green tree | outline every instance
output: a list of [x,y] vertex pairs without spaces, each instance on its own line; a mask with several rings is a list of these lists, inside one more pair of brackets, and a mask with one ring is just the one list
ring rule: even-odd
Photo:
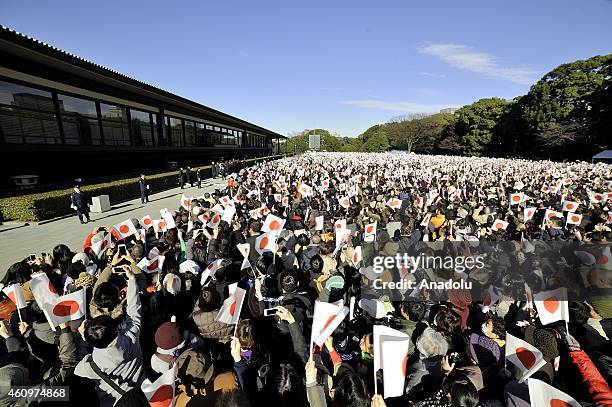
[[386,125],[390,144],[395,149],[407,150],[408,152],[431,153],[436,151],[441,140],[444,136],[448,136],[449,131],[449,127],[453,127],[455,123],[455,117],[451,114],[414,114],[391,119]]
[[375,125],[368,129],[362,134],[359,137],[360,143],[361,141],[360,151],[367,152],[384,152],[389,150],[390,146],[387,136],[386,129],[384,125]]
[[536,157],[559,158],[586,158],[609,145],[610,123],[610,91],[612,54],[604,56],[598,56],[561,65],[548,73],[532,87],[528,93],[517,100],[516,104],[501,121],[500,126],[503,141],[508,147],[515,139],[518,144],[518,151],[524,155]]
[[463,107],[456,112],[457,120],[455,126],[455,132],[461,143],[464,155],[473,156],[480,156],[489,152],[500,119],[508,110],[510,103],[500,98],[485,98]]

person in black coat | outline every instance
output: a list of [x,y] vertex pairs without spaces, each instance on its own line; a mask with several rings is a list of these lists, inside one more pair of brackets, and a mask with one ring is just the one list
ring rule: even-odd
[[199,167],[196,171],[196,176],[198,190],[202,188],[202,175],[201,170]]
[[141,174],[139,181],[139,185],[141,197],[141,201],[144,205],[145,201],[146,203],[150,202],[148,197],[150,188],[148,181],[146,179],[144,174]]
[[179,171],[179,180],[180,188],[183,189],[186,181],[186,175],[184,169],[181,167]]
[[81,224],[86,223],[83,219],[84,217],[88,223],[90,220],[88,203],[89,205],[89,200],[86,194],[80,190],[80,185],[75,185],[74,190],[70,197],[71,201],[71,206],[76,212]]

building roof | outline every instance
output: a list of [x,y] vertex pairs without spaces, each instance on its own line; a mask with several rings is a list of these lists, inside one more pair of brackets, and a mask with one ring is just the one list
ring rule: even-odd
[[599,153],[593,156],[592,158],[595,159],[612,159],[612,150],[604,150]]
[[257,125],[185,98],[147,83],[141,81],[63,50],[2,25],[0,25],[0,40],[5,40],[29,50],[41,53],[53,58],[77,67],[83,68],[101,75],[136,87],[164,98],[169,99],[176,103],[183,105],[188,105],[192,108],[235,123],[270,136],[282,138],[287,138],[287,137]]

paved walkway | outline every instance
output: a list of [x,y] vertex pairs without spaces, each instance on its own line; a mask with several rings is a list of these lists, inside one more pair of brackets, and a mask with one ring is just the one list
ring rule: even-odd
[[95,226],[108,226],[117,224],[129,218],[139,219],[148,214],[155,219],[160,219],[159,209],[177,210],[181,194],[196,197],[201,195],[205,192],[213,192],[215,188],[222,188],[227,184],[223,179],[219,178],[214,180],[206,179],[201,190],[196,187],[183,189],[177,188],[150,195],[148,204],[141,204],[140,198],[112,206],[110,211],[102,213],[91,213],[90,216],[92,221],[84,225],[80,225],[77,215],[40,225],[31,225],[4,230],[0,230],[0,279],[9,266],[25,258],[30,254],[39,254],[43,252],[52,252],[54,246],[61,243],[65,244],[75,252],[80,251],[85,238]]

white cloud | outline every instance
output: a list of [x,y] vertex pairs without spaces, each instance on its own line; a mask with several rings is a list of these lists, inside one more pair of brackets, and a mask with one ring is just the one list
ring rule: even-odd
[[428,77],[443,79],[448,77],[444,74],[435,73],[431,72],[419,71],[408,71],[407,73],[411,75],[415,75],[427,77]]
[[452,106],[454,105],[432,105],[409,102],[395,101],[388,101],[372,99],[365,99],[363,100],[355,100],[341,101],[340,103],[360,108],[383,110],[402,113],[430,112],[437,113],[441,109]]
[[441,60],[454,67],[465,70],[481,74],[494,78],[506,80],[520,84],[530,84],[534,82],[538,71],[525,67],[514,67],[502,66],[493,55],[475,51],[469,46],[453,44],[433,44],[424,47],[419,50],[421,53],[433,56]]

